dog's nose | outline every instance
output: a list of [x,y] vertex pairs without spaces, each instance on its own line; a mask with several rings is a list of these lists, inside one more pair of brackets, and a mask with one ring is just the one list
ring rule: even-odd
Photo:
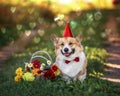
[[69,50],[70,49],[66,48],[65,47],[64,52],[68,52]]

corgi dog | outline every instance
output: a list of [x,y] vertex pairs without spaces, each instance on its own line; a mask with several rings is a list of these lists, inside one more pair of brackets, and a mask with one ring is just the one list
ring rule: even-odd
[[61,76],[67,80],[71,80],[72,79],[73,81],[80,80],[82,83],[86,77],[87,71],[86,66],[87,68],[87,61],[84,51],[83,53],[83,48],[81,44],[82,38],[81,34],[80,36],[79,34],[76,38],[74,37],[58,37],[57,35],[53,34],[52,33],[51,39],[52,37],[52,41],[55,47],[56,59],[55,64],[57,65],[61,72]]

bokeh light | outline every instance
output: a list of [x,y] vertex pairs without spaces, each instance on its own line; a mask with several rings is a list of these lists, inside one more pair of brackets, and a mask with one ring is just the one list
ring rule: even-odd
[[30,36],[31,32],[30,30],[26,30],[25,33],[25,34],[27,37]]
[[22,25],[21,24],[17,24],[16,27],[19,31],[20,30],[22,29]]
[[11,7],[10,9],[13,14],[16,10],[16,7]]
[[40,29],[36,32],[38,32],[39,36],[44,36],[45,32],[46,31]]
[[100,20],[102,17],[102,13],[99,11],[95,13],[94,16],[95,20]]

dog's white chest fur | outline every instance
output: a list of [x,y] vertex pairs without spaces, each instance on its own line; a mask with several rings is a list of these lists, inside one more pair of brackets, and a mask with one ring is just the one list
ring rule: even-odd
[[66,60],[70,60],[70,63],[68,64],[65,63],[65,58],[61,57],[62,56],[57,56],[57,58],[56,62],[59,68],[62,72],[64,74],[69,76],[70,77],[74,77],[83,69],[83,65],[86,58],[84,52],[81,52],[81,53],[74,57],[75,59],[75,57],[79,57],[79,62],[74,61],[73,58],[69,58]]

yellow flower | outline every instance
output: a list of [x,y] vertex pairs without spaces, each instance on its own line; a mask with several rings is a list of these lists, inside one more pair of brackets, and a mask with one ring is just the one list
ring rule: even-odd
[[20,78],[17,74],[17,77],[16,75],[14,79],[16,82],[20,82],[21,80],[21,76]]
[[23,72],[20,73],[16,75],[20,77],[22,78],[23,74]]
[[18,68],[17,68],[15,73],[18,75],[19,74],[23,73],[22,70],[22,68],[20,67]]
[[26,72],[23,76],[23,80],[28,81],[34,81],[35,79],[34,75],[32,73],[28,72]]
[[59,74],[61,73],[59,69],[53,73],[55,73],[55,76],[61,75]]

